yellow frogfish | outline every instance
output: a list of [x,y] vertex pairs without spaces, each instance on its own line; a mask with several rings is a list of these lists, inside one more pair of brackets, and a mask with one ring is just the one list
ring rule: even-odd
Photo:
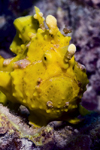
[[51,15],[47,15],[46,20],[43,16],[42,12],[40,12],[39,8],[35,7],[35,15],[33,16],[29,15],[29,16],[17,18],[14,22],[14,25],[16,29],[16,35],[13,41],[10,46],[11,51],[17,55],[13,58],[5,59],[1,56],[0,57],[0,94],[2,99],[6,97],[10,101],[14,103],[16,108],[16,103],[19,103],[27,107],[30,111],[30,116],[29,118],[32,123],[37,126],[43,126],[47,125],[51,121],[57,120],[60,121],[64,120],[72,123],[77,123],[78,121],[77,116],[79,112],[79,107],[80,103],[83,93],[86,89],[86,86],[88,82],[86,71],[84,66],[75,61],[74,55],[77,47],[73,44],[69,44],[71,37],[63,35],[60,31],[57,25],[57,21],[55,17]]

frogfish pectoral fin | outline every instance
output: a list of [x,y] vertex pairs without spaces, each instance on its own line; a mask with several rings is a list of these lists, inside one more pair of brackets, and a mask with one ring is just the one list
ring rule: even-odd
[[10,92],[8,91],[12,89],[9,87],[11,87],[10,83],[11,85],[11,77],[9,72],[6,72],[0,71],[0,90],[5,93],[5,91],[8,92]]

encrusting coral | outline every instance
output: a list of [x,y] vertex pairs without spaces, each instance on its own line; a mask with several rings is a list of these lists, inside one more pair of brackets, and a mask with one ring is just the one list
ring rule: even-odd
[[[72,123],[77,123],[79,120],[76,118],[79,112],[79,107],[82,95],[86,88],[88,81],[85,68],[84,66],[75,61],[74,56],[76,49],[75,44],[69,44],[71,37],[69,36],[64,36],[59,30],[57,26],[57,21],[55,17],[51,15],[49,15],[44,19],[43,15],[37,7],[35,7],[36,14],[33,16],[20,17],[13,22],[17,30],[16,35],[9,49],[17,55],[13,58],[5,59],[0,56],[0,89],[2,93],[4,93],[8,100],[12,101],[14,103],[19,103],[24,105],[29,108],[30,112],[30,120],[33,124],[37,126],[41,126],[45,125],[49,122],[55,120],[66,120]],[[45,27],[44,20],[48,27],[49,28]]]

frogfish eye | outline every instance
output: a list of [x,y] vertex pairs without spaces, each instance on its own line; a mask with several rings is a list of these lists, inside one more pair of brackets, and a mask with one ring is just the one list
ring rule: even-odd
[[47,57],[45,55],[44,58],[45,62],[47,59]]

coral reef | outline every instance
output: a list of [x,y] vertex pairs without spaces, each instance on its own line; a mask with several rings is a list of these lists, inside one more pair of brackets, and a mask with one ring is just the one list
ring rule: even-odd
[[71,125],[65,122],[61,122],[55,121],[49,123],[48,126],[40,128],[36,128],[30,127],[23,122],[21,118],[10,113],[9,110],[0,104],[0,150],[7,150],[11,149],[18,150],[26,150],[24,149],[31,150],[46,150],[48,147],[48,150],[54,150],[52,149],[59,150],[65,149],[72,150],[78,150],[76,149],[84,150],[82,149],[91,150],[99,150],[100,144],[100,119],[100,115],[96,113],[93,113],[89,115],[85,116],[84,121],[77,125]]

